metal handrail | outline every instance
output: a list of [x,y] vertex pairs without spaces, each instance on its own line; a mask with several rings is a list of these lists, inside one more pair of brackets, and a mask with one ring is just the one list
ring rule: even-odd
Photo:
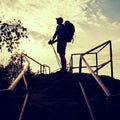
[[[92,75],[95,79],[95,80],[103,91],[108,99],[107,99],[108,101],[110,97],[114,95],[111,93],[111,92],[104,84],[100,79],[96,73],[95,75],[95,73],[91,68],[87,61],[86,60],[83,56],[84,55],[80,55],[80,57],[86,65],[87,67],[87,68]],[[96,120],[96,118],[94,114],[94,112],[91,105],[87,95],[84,87],[82,83],[80,81],[79,84],[83,94],[85,100],[90,114],[91,115],[91,119],[94,120]],[[84,79],[87,77],[82,78]],[[87,76],[88,78],[88,75]]]
[[[109,40],[107,42],[105,42],[92,49],[87,51],[88,52],[82,53],[82,55],[88,54],[101,47],[104,48],[105,46],[108,45],[109,43],[111,43],[111,40]],[[102,49],[98,50],[101,51]],[[103,46],[103,47],[102,46]]]
[[40,75],[41,73],[46,74],[47,72],[46,73],[47,69],[48,67],[48,73],[50,73],[50,66],[46,65],[47,64],[42,64],[31,57],[24,53],[22,53],[22,54],[33,61],[39,65],[40,65]]
[[[110,91],[104,84],[100,79],[98,76],[98,70],[99,70],[109,63],[111,63],[111,77],[113,77],[113,70],[112,55],[112,49],[111,42],[110,40],[106,42],[88,51],[84,53],[80,53],[72,54],[70,60],[70,64],[69,62],[70,67],[69,67],[71,72],[73,72],[73,69],[79,68],[79,72],[81,75],[82,71],[82,68],[87,68],[94,78],[97,83],[105,94],[107,98],[109,98],[113,95],[112,94]],[[107,45],[111,45],[109,46],[110,48],[110,60],[99,65],[98,64],[98,53],[104,49]],[[96,120],[96,118],[94,114],[94,112],[90,103],[90,100],[89,100],[84,87],[81,81],[79,83],[81,89],[86,103],[90,114],[92,120]],[[94,65],[90,66],[84,56],[89,54],[95,54],[96,56],[96,65]],[[73,56],[79,56],[79,66],[73,66]],[[96,67],[96,71],[95,69],[93,72],[92,67]],[[83,67],[82,65],[82,61],[83,61],[85,65]],[[80,80],[82,80],[86,78],[86,75],[85,77]],[[98,50],[97,52],[94,50]],[[88,78],[88,75],[87,76]]]
[[7,89],[4,89],[0,90],[1,93],[7,92],[11,92],[15,89],[17,85],[20,81],[21,79],[22,81],[22,77],[25,85],[25,87],[26,93],[22,108],[20,113],[19,120],[22,120],[23,115],[27,102],[29,95],[27,82],[25,77],[25,73],[26,73],[29,67],[30,63],[26,57],[22,54],[22,55],[24,58],[26,62],[25,63],[25,67],[24,65],[23,69],[18,76]]
[[18,76],[14,81],[9,87],[8,90],[13,90],[19,82],[20,81],[23,76],[24,78],[24,75],[26,72],[28,68],[29,64],[26,64],[24,68]]
[[102,89],[107,96],[108,97],[112,95],[112,94],[108,89],[103,83],[100,79],[94,72],[89,65],[83,56],[82,55],[80,56],[82,60],[83,60],[91,74],[92,74],[96,81]]
[[[82,66],[82,61],[80,57],[78,58],[80,58],[79,61],[79,65],[75,67],[73,65],[73,58],[74,56],[78,56],[83,55],[84,56],[90,54],[95,54],[96,55],[96,59],[95,62],[96,60],[96,65],[92,66],[89,67],[96,67],[96,70],[95,70],[98,75],[98,70],[102,68],[103,68],[103,67],[109,63],[110,63],[111,71],[111,77],[113,77],[113,66],[112,53],[112,49],[111,40],[107,40],[109,41],[102,43],[104,44],[99,45],[96,47],[92,49],[87,51],[88,52],[83,53],[79,53],[71,54],[71,56],[69,64],[70,68],[69,66],[70,69],[68,70],[71,72],[73,72],[73,69],[79,69],[80,74],[82,72],[82,68],[86,68],[86,66]],[[101,64],[105,65],[101,67],[98,67],[101,65],[98,65],[98,54],[102,49],[103,51],[103,47],[104,49],[108,44],[109,46],[110,58],[111,59],[104,63]],[[95,50],[96,50],[99,49],[96,53]],[[105,63],[106,63],[108,63],[106,64]]]
[[[18,76],[7,89],[4,89],[0,90],[0,92],[10,90],[10,91],[14,90],[14,89],[21,79],[23,76],[24,78],[24,75],[28,69],[30,62],[25,58],[27,62],[24,67],[23,69]],[[26,84],[26,83],[25,82],[25,84]]]
[[91,105],[88,99],[87,95],[83,86],[79,81],[79,83],[80,87],[82,92],[87,105],[90,115],[92,120],[96,120],[96,118],[91,106]]
[[21,80],[23,80],[25,87],[25,91],[26,93],[22,107],[19,115],[19,120],[22,120],[25,109],[28,99],[29,95],[28,88],[27,80],[26,79],[25,74],[29,68],[30,67],[30,63],[28,59],[28,58],[32,60],[38,64],[40,65],[40,73],[44,73],[45,75],[46,71],[46,68],[48,68],[50,74],[50,67],[48,65],[44,64],[42,64],[38,62],[32,58],[27,55],[23,53],[21,53],[21,67],[24,59],[24,68],[23,66],[22,70],[17,77],[11,84],[7,89],[4,89],[0,90],[0,93],[9,94],[7,95],[8,99],[10,94],[7,93],[11,93],[16,87]]

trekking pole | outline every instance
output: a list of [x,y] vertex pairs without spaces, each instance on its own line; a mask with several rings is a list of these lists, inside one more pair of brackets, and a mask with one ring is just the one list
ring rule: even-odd
[[61,66],[61,64],[58,56],[52,43],[51,45],[52,47],[56,57],[58,65],[59,65],[60,68]]

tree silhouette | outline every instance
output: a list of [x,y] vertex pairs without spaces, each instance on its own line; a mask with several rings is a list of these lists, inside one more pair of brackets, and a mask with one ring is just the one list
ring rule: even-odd
[[6,73],[7,73],[6,70],[3,65],[0,64],[0,89],[4,89],[8,87],[10,85],[8,80],[5,79]]
[[14,19],[12,23],[11,21],[7,23],[5,22],[0,21],[0,48],[1,50],[4,45],[5,45],[8,51],[9,52],[13,53],[12,52],[13,50],[17,48],[20,42],[20,38],[28,38],[27,33],[27,28],[23,27],[22,22],[21,24],[21,20],[16,20]]
[[9,60],[9,64],[5,67],[6,71],[6,73],[5,80],[8,81],[10,82],[8,83],[12,83],[16,78],[18,76],[22,69],[22,64],[21,60],[22,58],[21,54],[20,54],[16,52],[17,53],[12,54],[11,58]]

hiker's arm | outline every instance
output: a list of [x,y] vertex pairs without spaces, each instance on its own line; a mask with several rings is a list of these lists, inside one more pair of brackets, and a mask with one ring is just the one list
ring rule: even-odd
[[57,36],[57,32],[55,32],[53,36],[51,41],[54,41]]
[[52,41],[54,41],[56,37],[56,32],[55,32],[52,38]]
[[55,32],[53,36],[51,41],[53,42],[51,43],[54,43],[58,40],[54,38],[58,37],[57,36],[57,32]]
[[57,33],[55,32],[52,38],[52,39],[47,43],[51,45],[52,44],[56,42],[57,40],[54,39],[57,37]]

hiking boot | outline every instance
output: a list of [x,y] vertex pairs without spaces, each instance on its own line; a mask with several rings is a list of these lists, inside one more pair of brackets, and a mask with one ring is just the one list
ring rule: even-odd
[[58,73],[67,73],[67,70],[65,69],[60,69],[62,70],[55,72]]

